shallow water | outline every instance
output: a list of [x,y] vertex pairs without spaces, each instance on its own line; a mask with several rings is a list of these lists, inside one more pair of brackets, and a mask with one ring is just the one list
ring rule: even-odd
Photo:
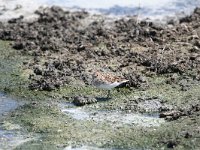
[[159,126],[163,123],[165,122],[164,119],[159,118],[157,113],[152,114],[154,115],[146,114],[142,115],[142,114],[129,113],[125,113],[120,111],[101,111],[91,110],[89,111],[85,109],[82,107],[78,107],[67,104],[66,107],[62,106],[61,109],[61,111],[67,115],[72,117],[73,119],[80,120],[92,120],[96,122],[106,122],[111,124],[115,124],[117,126],[122,126],[125,124],[133,126],[141,126],[146,127]]
[[[87,146],[75,147],[69,146],[63,149],[66,150],[106,150],[102,148],[99,148]],[[108,150],[108,149],[107,148],[107,150]]]
[[[119,150],[121,149],[111,148],[101,148],[89,146],[83,146],[75,147],[69,146],[63,149],[66,150]],[[138,149],[133,149],[136,150]]]
[[[4,122],[0,122],[0,150],[3,150],[12,149],[21,144],[31,139],[25,135],[24,136],[20,130],[22,128],[18,125],[15,125],[10,123]],[[22,104],[15,100],[2,93],[0,93],[0,120],[9,113],[9,112],[14,110]],[[5,128],[7,129],[4,129]]]
[[190,13],[194,8],[200,6],[200,0],[195,0],[191,1],[185,0],[150,0],[152,1],[146,0],[128,0],[124,1],[110,0],[94,0],[90,1],[86,0],[36,0],[32,1],[26,0],[0,0],[0,20],[2,20],[10,18],[20,16],[18,15],[32,16],[33,12],[40,6],[49,6],[56,5],[60,6],[64,8],[77,9],[84,9],[91,12],[96,13],[101,13],[111,15],[139,15],[140,18],[146,18],[148,17],[152,19],[161,19],[166,16],[173,16],[178,13],[179,15],[184,12],[186,14]]
[[0,119],[1,117],[1,116],[5,115],[9,112],[15,109],[21,105],[20,103],[13,99],[6,96],[5,94],[1,93],[0,94]]
[[14,148],[21,144],[30,140],[32,139],[28,137],[27,138],[24,134],[23,136],[22,133],[18,131],[12,130],[11,131],[3,130],[0,129],[0,150],[9,150]]

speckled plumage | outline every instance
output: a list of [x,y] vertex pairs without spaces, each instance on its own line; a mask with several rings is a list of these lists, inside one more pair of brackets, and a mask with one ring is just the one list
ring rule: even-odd
[[93,75],[93,77],[92,84],[98,88],[110,90],[108,91],[112,90],[111,89],[116,87],[122,84],[123,83],[125,83],[129,81],[129,80],[124,79],[117,76],[113,76],[113,75],[100,72],[96,71]]

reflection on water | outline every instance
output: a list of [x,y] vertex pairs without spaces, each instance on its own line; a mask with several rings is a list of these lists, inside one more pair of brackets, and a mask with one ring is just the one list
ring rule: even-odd
[[40,6],[50,6],[55,5],[60,6],[64,8],[72,9],[76,8],[77,9],[84,9],[91,12],[115,15],[138,15],[138,13],[141,18],[145,18],[148,17],[152,19],[161,18],[164,16],[169,15],[174,15],[174,14],[183,12],[187,14],[191,12],[194,8],[200,6],[200,0],[195,0],[191,1],[187,0],[161,0],[163,1],[157,0],[127,0],[123,1],[111,0],[94,0],[90,1],[86,0],[36,0],[32,1],[26,0],[0,0],[0,20],[13,17],[16,17],[20,15],[29,15],[29,16]]

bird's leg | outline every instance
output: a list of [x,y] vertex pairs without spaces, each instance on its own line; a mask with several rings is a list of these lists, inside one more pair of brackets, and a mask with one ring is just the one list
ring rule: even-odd
[[111,93],[110,95],[110,90],[108,90],[107,98],[111,98],[110,97]]

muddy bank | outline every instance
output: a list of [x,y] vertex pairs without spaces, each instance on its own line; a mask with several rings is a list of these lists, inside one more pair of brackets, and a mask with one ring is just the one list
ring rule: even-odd
[[0,39],[7,40],[13,40],[13,48],[19,50],[23,53],[34,57],[31,62],[24,62],[25,66],[33,71],[29,77],[32,82],[29,87],[30,89],[51,90],[58,88],[65,85],[77,83],[82,84],[90,84],[91,78],[89,71],[94,69],[99,70],[103,68],[107,64],[107,70],[123,76],[130,80],[128,87],[146,88],[148,85],[146,79],[147,76],[157,75],[171,73],[183,74],[195,80],[199,80],[199,74],[200,62],[199,50],[200,46],[199,41],[199,28],[198,24],[199,18],[199,9],[197,8],[191,16],[182,18],[178,24],[172,21],[165,25],[158,25],[151,22],[144,21],[138,22],[134,18],[111,21],[101,16],[92,16],[85,12],[71,12],[65,11],[58,7],[52,7],[39,10],[35,12],[40,17],[32,22],[23,22],[23,15],[19,18],[9,20],[7,24],[1,23]]
[[[0,78],[1,76],[0,85],[1,90],[16,94],[30,101],[20,109],[9,114],[8,120],[16,122],[24,126],[28,131],[41,134],[43,138],[37,143],[53,144],[62,149],[71,145],[80,147],[86,145],[107,148],[113,148],[126,149],[134,147],[141,149],[159,148],[199,148],[199,122],[200,124],[199,115],[200,111],[199,104],[200,97],[199,92],[200,88],[199,84],[200,64],[199,23],[200,11],[197,7],[192,15],[181,19],[177,22],[171,21],[167,24],[156,24],[152,22],[143,21],[139,22],[134,18],[126,18],[118,20],[109,19],[104,16],[92,16],[86,12],[71,12],[65,11],[58,7],[54,7],[37,10],[35,13],[40,17],[32,22],[24,22],[23,17],[12,19],[6,23],[4,22],[0,23],[0,37],[4,42],[0,41],[0,45],[7,45],[0,47],[1,53],[0,60],[1,67]],[[122,76],[130,80],[125,86],[112,91],[112,99],[104,99],[106,91],[96,89],[90,85],[91,79],[91,70],[96,70],[94,69],[107,71],[117,75]],[[129,125],[118,126],[120,121],[127,121],[127,116],[135,117],[135,113],[146,116],[150,116],[156,114],[158,122],[161,120],[166,123],[159,126],[143,127]],[[75,107],[75,110],[84,109],[92,119],[78,120],[72,116],[80,115],[76,112],[74,113],[68,112],[73,110],[67,110],[67,115],[57,106],[62,102],[73,102],[83,107]],[[103,118],[105,116],[105,120],[97,124],[96,120]],[[5,41],[11,41],[10,47]],[[116,119],[116,114],[123,119]],[[81,111],[81,116],[85,113]],[[25,143],[22,147],[26,147]]]

